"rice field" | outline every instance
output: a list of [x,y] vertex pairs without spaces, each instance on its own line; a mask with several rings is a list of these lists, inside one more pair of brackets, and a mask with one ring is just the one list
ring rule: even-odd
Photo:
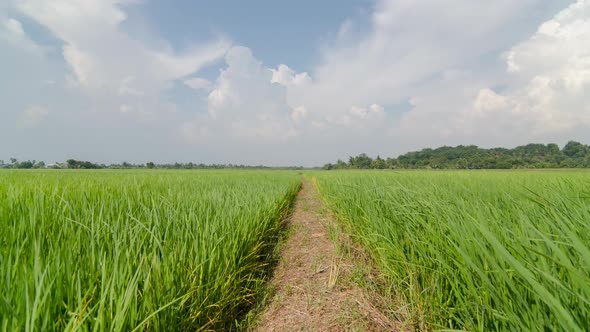
[[[300,186],[301,174],[289,171],[225,170],[174,171],[150,170],[107,170],[95,171],[55,170],[25,171],[12,170],[0,172],[0,331],[105,331],[224,330],[242,327],[240,321],[265,290],[269,256],[282,232],[282,222]],[[396,309],[392,314],[410,330],[539,331],[590,331],[590,171],[339,171],[306,173],[314,181],[322,197],[347,232],[369,253],[384,281],[382,290]]]
[[401,303],[397,316],[409,322],[408,328],[423,330],[452,329],[484,331],[590,331],[590,173],[582,171],[443,171],[378,172],[349,171],[345,172],[326,172],[313,174],[324,200],[357,241],[367,249],[386,281],[386,292]]
[[226,329],[235,326],[236,320],[254,300],[263,283],[267,255],[274,245],[281,227],[281,221],[300,184],[300,175],[294,172],[270,171],[72,171],[6,171],[0,172],[0,331],[144,331]]

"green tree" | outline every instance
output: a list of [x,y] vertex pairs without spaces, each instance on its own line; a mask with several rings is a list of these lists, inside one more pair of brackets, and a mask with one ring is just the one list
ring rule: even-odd
[[153,169],[155,168],[155,164],[154,163],[150,161],[151,162],[146,163],[146,167],[149,169]]
[[33,168],[38,169],[45,168],[45,163],[42,161],[40,161],[36,163],[33,166]]
[[78,163],[79,162],[73,159],[68,159],[67,161],[66,159],[67,168],[74,169],[79,168]]
[[375,160],[373,160],[371,164],[371,168],[376,169],[385,169],[386,167],[386,165],[385,160],[384,160],[378,155]]
[[588,152],[588,146],[585,145],[581,143],[574,141],[569,141],[564,147],[562,151],[567,156],[571,158],[581,158],[585,156]]
[[459,169],[467,169],[468,167],[468,161],[464,158],[458,158],[456,162],[456,168]]
[[349,161],[349,165],[353,168],[360,169],[367,169],[371,168],[371,167],[373,160],[364,153],[361,154],[355,157],[351,157]]
[[348,165],[342,160],[338,159],[336,164],[334,168],[337,169],[347,169],[348,167]]
[[395,158],[387,158],[385,162],[386,164],[386,168],[390,169],[394,169],[399,167],[399,163],[397,159]]
[[25,161],[19,162],[14,165],[15,168],[24,169],[29,169],[33,168],[34,162],[29,160]]

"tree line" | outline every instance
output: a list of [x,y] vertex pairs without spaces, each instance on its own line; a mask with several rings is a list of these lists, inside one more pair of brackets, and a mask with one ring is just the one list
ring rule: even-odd
[[330,163],[323,166],[324,170],[343,169],[507,169],[530,168],[590,168],[590,146],[574,141],[570,141],[561,150],[557,144],[529,144],[512,148],[483,148],[473,145],[461,145],[454,147],[445,146],[434,149],[428,148],[419,151],[409,152],[394,158],[388,158],[384,159],[379,156],[373,159],[364,153],[357,156],[351,156],[347,162],[339,160],[335,164]]
[[271,169],[287,169],[298,170],[304,168],[295,166],[289,167],[272,167],[260,165],[255,166],[238,164],[210,164],[187,162],[189,163],[167,163],[157,164],[153,162],[148,162],[144,164],[137,164],[126,162],[111,164],[103,164],[71,159],[66,160],[65,162],[48,164],[42,161],[30,160],[20,161],[15,158],[10,158],[8,163],[0,159],[0,169],[89,169]]

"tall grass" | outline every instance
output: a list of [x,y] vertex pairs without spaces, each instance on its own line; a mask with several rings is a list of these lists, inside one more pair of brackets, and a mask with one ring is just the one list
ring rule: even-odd
[[590,172],[456,172],[340,172],[316,174],[318,186],[325,200],[358,241],[365,246],[386,278],[392,295],[400,298],[405,305],[407,318],[416,329],[460,329],[486,331],[590,331]]
[[297,191],[299,180],[297,173],[250,171],[0,171],[0,331],[148,331],[218,329],[228,328],[254,298],[263,281],[264,257],[280,229],[280,220]]

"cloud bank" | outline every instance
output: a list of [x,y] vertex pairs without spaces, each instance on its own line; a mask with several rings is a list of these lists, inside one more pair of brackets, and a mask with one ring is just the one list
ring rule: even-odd
[[153,48],[127,34],[122,26],[127,17],[123,7],[134,2],[123,0],[83,0],[79,1],[61,0],[50,1],[38,0],[25,0],[17,2],[16,7],[21,13],[36,21],[62,42],[62,55],[70,70],[68,81],[71,88],[76,88],[93,99],[103,111],[112,112],[133,113],[139,118],[156,118],[160,109],[168,109],[159,99],[159,95],[171,86],[171,82],[186,77],[207,65],[223,57],[230,44],[224,39],[216,40],[206,44],[194,46],[182,51],[177,51],[164,42],[164,46]]
[[[478,140],[491,144],[506,145],[522,144],[527,142],[556,140],[563,142],[569,138],[588,139],[587,135],[581,134],[583,128],[588,129],[590,95],[588,89],[590,62],[590,2],[580,0],[560,12],[551,19],[541,23],[533,35],[511,47],[502,56],[503,72],[496,80],[480,81],[469,75],[445,78],[443,86],[436,86],[441,92],[413,98],[413,109],[402,118],[399,129],[403,135],[423,128],[437,136],[457,141]],[[441,110],[438,105],[454,106],[452,111]],[[502,90],[493,87],[499,84],[503,85]]]
[[[81,98],[97,119],[134,137],[151,137],[165,148],[161,153],[174,159],[192,152],[207,155],[208,162],[229,162],[315,165],[360,152],[391,155],[422,147],[449,144],[514,145],[533,141],[562,143],[569,139],[589,140],[590,114],[590,0],[544,2],[539,0],[479,2],[460,0],[449,6],[441,1],[377,0],[365,28],[352,17],[333,29],[336,36],[317,50],[318,60],[303,71],[291,68],[288,62],[273,66],[263,63],[256,51],[221,37],[183,47],[154,36],[147,40],[130,33],[128,8],[139,5],[134,1],[120,0],[45,1],[23,0],[11,4],[12,11],[0,16],[0,41],[46,62],[57,56],[64,61],[63,79],[38,76],[44,90],[61,88],[59,95]],[[48,105],[32,100],[18,108],[23,128],[51,126],[50,118],[66,117],[59,104],[48,97]],[[45,46],[27,33],[27,25],[18,15],[34,22],[59,41],[59,45]],[[81,113],[71,108],[68,114]]]

